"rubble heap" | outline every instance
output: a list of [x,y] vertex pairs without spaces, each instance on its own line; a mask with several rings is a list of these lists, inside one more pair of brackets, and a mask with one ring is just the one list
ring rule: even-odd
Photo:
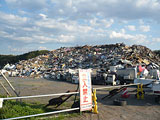
[[147,65],[151,63],[156,63],[154,64],[160,65],[160,60],[158,56],[159,55],[157,55],[149,49],[143,46],[138,45],[128,46],[124,45],[126,44],[113,44],[109,45],[89,46],[76,47],[68,48],[61,48],[57,50],[51,52],[49,55],[48,63],[47,64],[56,69],[59,67],[68,68],[108,68],[109,66],[119,64],[120,62],[123,63],[127,63],[132,65],[143,64]]
[[45,55],[41,55],[35,58],[28,60],[23,60],[15,64],[14,67],[12,65],[12,70],[10,65],[4,67],[3,71],[7,70],[11,74],[13,74],[10,76],[24,76],[37,77],[47,75],[47,73],[53,74],[53,75],[58,71],[65,72],[69,70],[70,69],[78,69],[80,68],[85,69],[90,68],[99,70],[101,69],[108,70],[110,66],[121,65],[125,67],[134,66],[141,64],[142,65],[152,65],[152,67],[155,67],[159,69],[160,61],[160,60],[159,56],[146,47],[145,46],[137,45],[128,46],[122,43],[116,43],[118,44],[102,45],[91,46],[85,45],[86,46],[68,47],[62,47],[58,49],[51,51],[49,54]]

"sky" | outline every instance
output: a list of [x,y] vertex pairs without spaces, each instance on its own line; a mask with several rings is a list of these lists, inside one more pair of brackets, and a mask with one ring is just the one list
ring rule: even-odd
[[56,49],[62,47],[67,47],[89,45],[98,45],[119,43],[123,43],[127,45],[131,45],[136,44],[145,46],[153,50],[160,50],[160,0],[0,0],[0,54],[22,54],[30,51],[37,50],[51,50]]

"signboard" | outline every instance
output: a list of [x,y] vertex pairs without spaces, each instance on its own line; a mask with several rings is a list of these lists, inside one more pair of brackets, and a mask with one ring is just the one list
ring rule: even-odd
[[79,69],[79,77],[80,93],[80,111],[82,111],[91,110],[92,108],[92,93],[91,88],[92,90],[91,85],[91,70],[89,69]]

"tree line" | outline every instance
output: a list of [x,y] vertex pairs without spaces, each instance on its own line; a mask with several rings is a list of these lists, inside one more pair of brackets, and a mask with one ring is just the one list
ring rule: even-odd
[[20,55],[0,55],[0,68],[2,68],[5,64],[10,63],[8,64],[13,64],[19,62],[21,60],[26,60],[36,57],[40,55],[48,54],[50,52],[47,50],[36,50],[38,51],[33,51]]
[[154,52],[159,55],[160,58],[160,50],[155,50]]

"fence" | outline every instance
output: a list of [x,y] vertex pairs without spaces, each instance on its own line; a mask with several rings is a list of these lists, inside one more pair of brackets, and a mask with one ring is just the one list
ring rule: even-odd
[[[80,92],[69,92],[71,93],[66,93],[52,94],[41,95],[29,96],[15,97],[4,98],[0,98],[0,108],[4,107],[3,106],[3,102],[4,100],[8,100],[23,99],[30,98],[45,97],[54,96],[69,95],[77,94]],[[50,112],[38,114],[25,116],[17,117],[13,118],[3,119],[4,120],[10,120],[21,119],[33,117],[40,116],[49,115],[59,113],[73,111],[81,109],[79,107],[77,108],[67,109],[63,110]]]
[[[3,101],[5,100],[9,100],[22,99],[31,98],[44,97],[55,96],[68,95],[77,94],[80,92],[71,92],[69,93],[64,93],[54,94],[40,95],[30,96],[14,97],[4,98],[0,98],[0,108],[4,107],[3,106]],[[110,86],[95,88],[93,88],[93,93],[94,109],[94,113],[98,113],[97,108],[98,110],[97,105],[97,101],[96,101],[97,99],[96,94],[96,90],[108,89],[113,88],[126,87],[139,85],[139,83],[135,84],[122,85],[116,86]],[[81,109],[79,107],[77,108],[68,109],[64,110],[56,111],[45,113],[38,114],[32,115],[24,116],[13,118],[3,119],[6,120],[11,120],[20,119],[34,117],[38,116],[49,115],[59,113],[73,111]]]
[[97,90],[108,89],[113,88],[126,87],[139,85],[141,83],[138,83],[134,84],[128,84],[124,85],[112,86],[108,86],[104,87],[92,88]]

